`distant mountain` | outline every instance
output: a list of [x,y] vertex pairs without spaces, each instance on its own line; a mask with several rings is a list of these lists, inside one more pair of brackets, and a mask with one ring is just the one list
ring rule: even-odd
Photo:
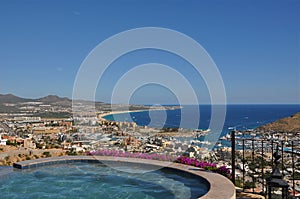
[[37,99],[31,99],[23,98],[16,96],[12,94],[0,94],[0,104],[7,103],[16,103],[29,102],[33,101],[47,103],[51,104],[54,103],[62,103],[60,102],[67,103],[71,103],[71,101],[70,99],[66,97],[62,98],[58,96],[54,95],[50,95]]
[[66,97],[62,98],[58,96],[54,95],[49,95],[47,96],[46,96],[42,98],[37,99],[37,101],[46,103],[50,103],[65,102],[71,102],[71,100],[70,99]]
[[0,94],[0,101],[1,105],[3,103],[16,103],[30,101],[30,99],[21,98],[11,94]]
[[[49,95],[41,98],[35,99],[22,98],[14,95],[12,94],[0,94],[0,113],[10,112],[8,113],[16,112],[20,112],[20,108],[26,106],[20,103],[29,102],[41,102],[44,104],[61,107],[67,108],[71,108],[72,106],[72,99],[70,99],[66,97],[60,97],[56,95]],[[116,110],[140,110],[149,109],[149,107],[148,106],[138,105],[121,105],[115,104],[113,105],[106,103],[98,101],[94,102],[95,101],[81,100],[76,100],[73,102],[80,104],[80,106],[84,105],[89,106],[95,106],[97,111],[110,111],[112,108]],[[171,106],[170,107],[166,107],[164,108],[169,108],[171,109],[175,107]],[[9,104],[14,104],[12,105]]]
[[[70,99],[66,97],[60,97],[56,95],[49,95],[41,98],[35,99],[22,98],[14,95],[12,94],[0,94],[0,105],[2,105],[5,103],[10,103],[15,104],[25,102],[42,102],[45,104],[58,104],[67,106],[71,106],[72,104],[72,99]],[[95,103],[92,101],[82,100],[74,100],[77,102],[87,103],[87,102],[91,103]],[[98,105],[106,104],[104,102],[94,102]]]

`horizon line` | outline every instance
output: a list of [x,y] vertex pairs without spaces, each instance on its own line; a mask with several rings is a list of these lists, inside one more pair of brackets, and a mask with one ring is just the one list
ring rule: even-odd
[[[167,103],[159,104],[157,105],[168,106],[175,105],[173,106],[188,105],[300,105],[300,102],[290,102],[292,103],[284,102],[286,103],[272,102],[268,103],[262,102],[255,103],[249,102],[245,103],[241,102],[235,102],[233,103],[229,102],[231,103],[221,104],[202,103],[196,104],[191,104],[187,103],[185,104]],[[80,100],[84,101],[85,100],[93,102],[98,102],[109,104],[113,104],[105,101],[101,101],[84,99],[73,99],[66,96],[61,96],[57,94],[51,94],[45,95],[42,97],[33,97],[35,98],[21,97],[19,96],[11,93],[1,94],[0,92],[0,95],[13,95],[13,96],[29,100],[35,100],[43,98],[49,96],[56,96],[60,98],[67,98],[72,101],[75,100]],[[148,103],[135,103],[131,104],[121,103],[112,103],[114,104],[118,104],[118,105],[122,104],[127,105],[140,105],[149,106],[157,104],[157,103],[150,104]]]

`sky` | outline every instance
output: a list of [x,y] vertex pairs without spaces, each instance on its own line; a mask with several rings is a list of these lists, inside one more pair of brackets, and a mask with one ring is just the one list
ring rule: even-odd
[[[75,79],[81,65],[92,50],[99,44],[111,36],[130,29],[146,27],[158,27],[171,29],[183,33],[198,42],[206,50],[217,66],[225,86],[227,103],[232,104],[300,104],[300,0],[263,0],[222,0],[208,1],[148,0],[142,1],[138,0],[118,1],[48,0],[39,1],[27,0],[0,0],[0,94],[11,93],[20,97],[37,98],[52,94],[71,98]],[[129,53],[120,57],[114,61],[100,79],[96,92],[96,100],[110,102],[113,88],[120,78],[135,66],[150,63],[159,63],[167,65],[176,70],[189,81],[196,94],[199,103],[210,103],[210,93],[201,75],[197,75],[191,64],[174,54],[154,49],[147,49]],[[179,103],[177,93],[167,87],[155,84],[142,85],[131,95],[130,103],[147,104],[174,104]],[[118,103],[125,103],[121,98],[127,94],[120,92]],[[188,95],[183,87],[180,94]],[[147,77],[142,72],[139,77]]]

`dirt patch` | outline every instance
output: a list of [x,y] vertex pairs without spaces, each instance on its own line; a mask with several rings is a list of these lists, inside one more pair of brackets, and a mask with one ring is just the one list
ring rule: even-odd
[[66,151],[61,149],[47,149],[43,150],[39,149],[32,150],[28,149],[19,149],[15,147],[11,146],[1,146],[0,149],[0,166],[11,166],[14,164],[12,163],[28,160],[43,158],[50,157],[55,157],[62,156],[66,155]]

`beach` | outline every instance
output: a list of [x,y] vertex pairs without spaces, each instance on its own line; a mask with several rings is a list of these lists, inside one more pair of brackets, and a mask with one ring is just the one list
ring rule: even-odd
[[[144,110],[135,110],[129,111],[131,110],[121,111],[112,111],[104,113],[99,114],[98,117],[99,119],[103,121],[107,121],[108,120],[104,118],[105,116],[118,114],[122,114],[136,112],[145,112],[150,110],[148,108],[148,110],[146,109]],[[156,110],[158,110],[157,108]]]
[[182,109],[182,106],[177,106],[172,109],[171,109],[168,107],[161,107],[153,108],[153,106],[152,106],[150,107],[148,108],[150,109],[134,110],[130,110],[116,111],[112,111],[104,113],[99,114],[98,117],[99,119],[103,121],[107,121],[108,120],[103,117],[110,115],[122,114],[129,113],[145,112],[152,111],[164,111],[169,110]]

